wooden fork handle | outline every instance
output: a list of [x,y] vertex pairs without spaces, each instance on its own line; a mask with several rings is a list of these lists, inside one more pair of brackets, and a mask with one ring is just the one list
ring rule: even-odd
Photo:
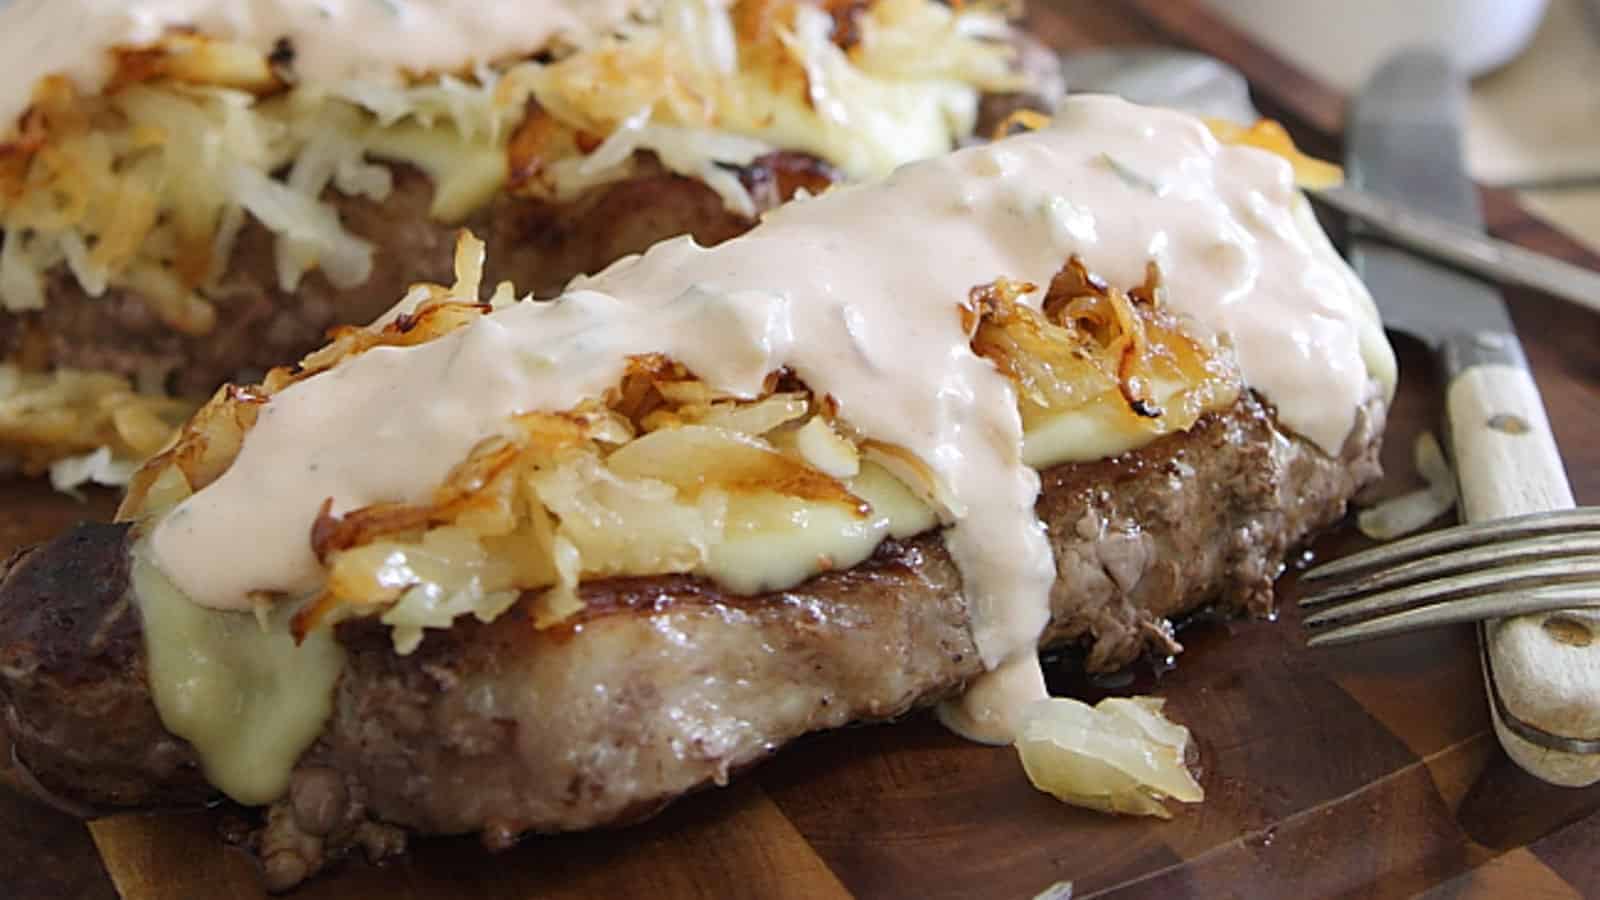
[[[1488,622],[1481,627],[1484,669],[1497,735],[1510,756],[1528,772],[1550,783],[1579,787],[1600,781],[1600,610],[1543,614]],[[1521,358],[1513,337],[1504,336],[1510,344],[1506,355],[1460,368],[1449,384],[1447,399],[1450,438],[1460,484],[1463,518],[1472,522],[1574,507],[1574,500],[1537,386]],[[1493,343],[1497,335],[1479,335],[1479,343]]]

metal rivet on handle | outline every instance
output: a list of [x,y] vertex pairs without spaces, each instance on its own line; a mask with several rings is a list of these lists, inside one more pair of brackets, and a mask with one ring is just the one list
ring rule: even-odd
[[1487,423],[1490,428],[1498,432],[1513,435],[1521,435],[1529,433],[1531,429],[1527,421],[1520,417],[1512,414],[1500,414],[1491,418]]
[[1569,616],[1555,615],[1546,619],[1542,625],[1544,631],[1553,639],[1560,643],[1575,647],[1589,647],[1594,640],[1593,632],[1587,624]]

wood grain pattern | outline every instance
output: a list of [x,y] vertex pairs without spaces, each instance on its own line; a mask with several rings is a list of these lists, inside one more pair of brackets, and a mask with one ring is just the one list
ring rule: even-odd
[[[492,860],[475,842],[466,840],[431,841],[419,846],[411,856],[387,867],[348,866],[333,878],[317,880],[294,894],[297,900],[348,900],[368,897],[389,900],[517,900],[535,896],[554,900],[632,896],[646,889],[662,898],[740,896],[793,900],[846,900],[851,896],[819,855],[756,782],[745,782],[680,805],[664,816],[622,836],[559,838],[539,842],[537,858],[522,860],[522,851]],[[198,813],[159,818],[125,816],[94,823],[93,834],[119,891],[126,898],[266,898],[251,860],[242,851],[219,848],[214,815]]]
[[[491,859],[472,841],[423,841],[412,858],[380,870],[354,861],[297,896],[349,900],[611,896],[698,897],[1030,897],[1058,882],[1073,881],[1080,897],[1574,897],[1600,895],[1600,790],[1559,790],[1527,776],[1502,754],[1494,740],[1477,669],[1474,634],[1466,627],[1323,651],[1307,652],[1295,609],[1287,605],[1279,622],[1200,623],[1181,635],[1187,650],[1176,670],[1159,676],[1145,667],[1118,690],[1160,693],[1196,732],[1207,802],[1166,822],[1119,820],[1062,807],[1028,787],[1012,754],[963,743],[923,716],[895,726],[846,730],[805,739],[730,787],[689,798],[649,824],[627,831],[532,841]],[[218,841],[214,814],[114,819],[95,825],[100,854],[83,827],[0,785],[0,896],[106,898],[114,893],[107,871],[131,900],[261,896],[249,859]],[[1336,154],[1344,102],[1206,15],[1193,0],[1032,0],[1031,23],[1040,35],[1064,49],[1105,44],[1186,44],[1226,58],[1251,75],[1262,107],[1290,123],[1305,146]],[[1580,503],[1600,500],[1600,317],[1536,296],[1516,295],[1513,307]],[[1441,423],[1440,387],[1422,348],[1401,342],[1402,391],[1393,412],[1382,493],[1397,493],[1421,484],[1409,463],[1410,438]],[[75,518],[109,513],[108,496],[79,507],[26,484],[0,487],[0,551],[54,532]],[[1598,263],[1580,247],[1524,214],[1508,194],[1485,194],[1491,226],[1499,235],[1582,264]],[[1093,697],[1108,690],[1056,666],[1052,687]],[[1329,536],[1314,548],[1324,558],[1365,545],[1349,533]],[[1287,601],[1298,590],[1291,572],[1280,589]]]

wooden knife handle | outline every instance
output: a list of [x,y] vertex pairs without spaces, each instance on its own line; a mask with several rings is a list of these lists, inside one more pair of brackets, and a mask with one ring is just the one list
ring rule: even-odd
[[[1551,613],[1489,622],[1482,627],[1484,668],[1497,734],[1510,756],[1529,773],[1554,784],[1583,786],[1600,780],[1600,610]],[[1574,507],[1574,501],[1537,387],[1526,367],[1505,362],[1468,366],[1452,379],[1447,392],[1447,412],[1460,485],[1463,516],[1470,522]]]

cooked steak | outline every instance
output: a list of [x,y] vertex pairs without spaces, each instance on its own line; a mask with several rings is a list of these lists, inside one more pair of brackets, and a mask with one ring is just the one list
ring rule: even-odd
[[[557,832],[639,820],[693,789],[718,783],[800,735],[857,721],[889,719],[953,694],[981,671],[956,568],[936,533],[884,545],[872,559],[852,569],[821,575],[789,591],[741,598],[685,576],[616,580],[585,584],[586,611],[555,630],[536,631],[520,608],[487,625],[464,619],[405,657],[394,653],[385,628],[348,622],[337,635],[350,654],[324,735],[302,758],[288,795],[270,811],[259,845],[272,887],[284,888],[317,871],[334,852],[359,844],[378,854],[397,847],[395,825],[421,833],[479,833],[495,848],[526,832]],[[1091,670],[1117,669],[1149,648],[1163,654],[1178,650],[1167,619],[1211,601],[1227,612],[1265,612],[1287,550],[1341,516],[1353,492],[1375,478],[1384,410],[1377,402],[1365,409],[1338,459],[1282,429],[1260,401],[1248,395],[1228,412],[1120,458],[1046,471],[1038,511],[1050,532],[1058,571],[1046,644],[1083,641]],[[84,526],[15,560],[0,585],[0,683],[20,760],[47,789],[82,802],[123,807],[192,801],[206,791],[191,750],[162,731],[144,682],[137,610],[127,598],[126,527]]]
[[[0,668],[14,702],[7,708],[7,727],[18,743],[48,754],[47,783],[64,787],[66,797],[91,799],[96,803],[114,805],[154,798],[173,804],[203,801],[211,792],[200,778],[188,744],[166,733],[145,687],[143,641],[138,616],[127,593],[128,557],[122,551],[125,526],[86,523],[58,539],[43,550],[14,559],[3,589],[30,598],[23,604],[6,604],[4,629],[27,643],[25,652],[0,654]],[[42,715],[48,708],[71,712],[65,716]],[[49,677],[37,678],[28,672],[48,672]]]

